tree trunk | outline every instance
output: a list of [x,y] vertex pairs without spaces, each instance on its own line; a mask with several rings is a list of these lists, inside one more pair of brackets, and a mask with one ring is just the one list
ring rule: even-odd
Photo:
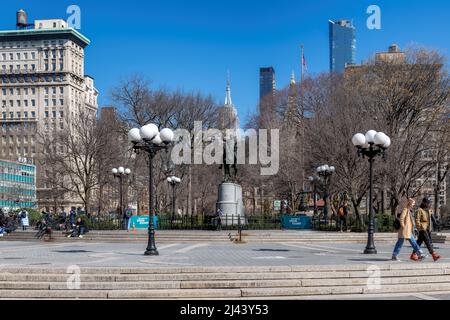
[[188,215],[192,215],[192,166],[188,166],[188,190],[187,207],[187,213]]

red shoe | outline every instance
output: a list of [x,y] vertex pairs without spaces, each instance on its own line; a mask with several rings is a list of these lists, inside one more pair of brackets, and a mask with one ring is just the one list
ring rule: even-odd
[[435,253],[432,254],[433,259],[435,262],[439,260],[441,257],[440,255],[435,252]]
[[410,258],[411,260],[415,261],[419,261],[419,256],[415,253],[413,253]]

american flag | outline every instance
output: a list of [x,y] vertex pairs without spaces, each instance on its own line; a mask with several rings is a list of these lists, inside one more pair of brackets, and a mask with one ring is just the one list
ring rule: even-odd
[[306,59],[304,53],[302,56],[302,64],[304,67],[304,69],[307,73],[308,67],[307,69],[307,64]]

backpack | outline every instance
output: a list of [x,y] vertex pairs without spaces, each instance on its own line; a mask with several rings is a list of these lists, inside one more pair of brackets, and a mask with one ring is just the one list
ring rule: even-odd
[[397,215],[396,218],[393,223],[393,226],[396,231],[399,231],[401,227],[401,225],[399,215]]

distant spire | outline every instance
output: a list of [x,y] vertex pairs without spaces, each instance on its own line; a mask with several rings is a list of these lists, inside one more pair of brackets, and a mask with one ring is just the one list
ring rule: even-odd
[[226,94],[225,105],[232,105],[231,92],[231,87],[230,74],[228,70],[227,79],[227,83]]
[[293,69],[292,72],[290,84],[292,85],[295,85],[296,83],[295,78],[295,74]]

